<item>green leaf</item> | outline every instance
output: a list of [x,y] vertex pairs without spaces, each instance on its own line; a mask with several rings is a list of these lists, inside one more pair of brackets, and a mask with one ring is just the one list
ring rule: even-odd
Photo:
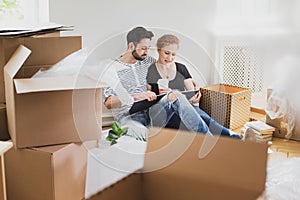
[[114,130],[109,130],[109,135],[119,136],[118,135]]
[[[117,143],[117,139],[118,139],[124,135],[128,132],[128,127],[126,127],[122,128],[120,124],[116,121],[115,120],[112,124],[112,128],[113,129],[109,130],[108,137],[107,135],[106,140],[110,141],[112,145]],[[144,138],[138,138],[138,140],[144,140]]]
[[122,129],[122,136],[126,134],[128,131],[128,127],[126,127]]
[[111,145],[113,145],[117,143],[117,141],[116,140],[112,140],[111,143]]
[[118,139],[119,138],[109,135],[106,137],[106,140],[110,141]]
[[121,129],[122,131],[120,124],[116,121],[112,123],[112,130],[116,132],[116,133],[120,133]]

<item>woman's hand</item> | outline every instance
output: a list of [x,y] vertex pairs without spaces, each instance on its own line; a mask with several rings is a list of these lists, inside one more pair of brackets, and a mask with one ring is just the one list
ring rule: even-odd
[[198,93],[191,98],[190,97],[189,102],[194,103],[199,103],[202,95],[201,94],[200,90]]

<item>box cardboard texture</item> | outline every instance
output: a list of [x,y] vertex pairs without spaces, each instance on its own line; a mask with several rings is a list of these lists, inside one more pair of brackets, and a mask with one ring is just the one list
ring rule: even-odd
[[[259,197],[265,188],[267,157],[267,145],[253,142],[245,142],[230,138],[222,137],[218,138],[214,137],[206,137],[201,134],[193,134],[189,132],[177,131],[165,129],[156,130],[152,128],[153,137],[149,137],[147,151],[145,158],[145,163],[142,173],[129,176],[121,181],[102,191],[89,199],[96,200],[114,200],[121,199],[124,195],[128,195],[127,191],[135,190],[128,199],[142,199],[146,200],[167,199],[178,200],[187,199],[191,200],[206,199],[235,199],[252,200]],[[175,151],[182,147],[182,153],[179,153],[173,163],[169,165],[161,165],[161,163],[173,156]],[[199,153],[200,149],[207,145],[206,148],[214,144],[216,142],[212,149],[207,155],[200,158]],[[157,168],[158,170],[151,170]]]
[[[5,103],[5,96],[3,68],[19,45],[24,45],[30,48],[35,54],[39,52],[41,45],[43,45],[42,49],[49,48],[50,53],[52,48],[56,45],[58,45],[62,42],[67,45],[70,51],[73,49],[73,51],[77,50],[79,43],[75,43],[71,48],[71,42],[74,42],[74,39],[64,39],[66,38],[58,39],[60,33],[58,30],[57,32],[28,37],[17,37],[5,38],[7,37],[0,38],[0,103]],[[70,53],[65,51],[65,54],[61,54],[60,57],[57,57],[58,60],[52,60],[53,64]],[[27,61],[26,65],[32,65],[35,61],[30,58]],[[47,54],[42,54],[41,60],[48,59]],[[58,37],[55,39],[50,37]],[[32,56],[33,58],[38,56]],[[38,64],[44,64],[43,62]],[[31,72],[34,73],[34,71]]]
[[57,145],[44,147],[34,148],[17,149],[13,148],[5,154],[5,165],[6,173],[7,191],[8,199],[13,200],[27,199],[34,200],[74,200],[78,199],[79,200],[84,198],[85,186],[86,167],[87,151],[82,144],[78,144],[70,143],[71,144]]
[[[74,77],[61,77],[39,78],[32,79],[22,70],[29,67],[25,65],[30,63],[30,67],[39,67],[45,65],[50,65],[62,58],[62,55],[67,55],[81,48],[81,37],[70,37],[60,38],[50,37],[54,44],[49,48],[45,48],[42,43],[45,38],[34,38],[37,39],[42,39],[42,41],[35,40],[31,45],[37,52],[29,56],[31,52],[29,49],[20,45],[4,68],[8,123],[8,127],[9,133],[14,143],[15,147],[19,148],[76,142],[99,139],[101,131],[101,122],[99,117],[101,114],[101,106],[95,109],[95,102],[101,102],[101,84],[90,83],[82,80],[82,84],[78,85],[78,78]],[[61,41],[58,44],[56,40]]]
[[247,88],[243,88],[224,84],[217,84],[215,85],[207,86],[200,89],[202,96],[200,100],[200,108],[203,110],[215,120],[225,127],[231,129],[235,129],[240,127],[244,125],[248,121],[250,116],[251,98],[251,90]]
[[7,122],[6,109],[6,105],[0,103],[0,139],[1,141],[5,141],[10,139],[10,137],[8,133]]

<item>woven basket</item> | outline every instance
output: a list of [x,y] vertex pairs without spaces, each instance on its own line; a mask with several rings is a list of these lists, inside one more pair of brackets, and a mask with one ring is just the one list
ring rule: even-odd
[[200,102],[200,108],[208,114],[215,120],[225,127],[231,129],[235,129],[243,126],[249,119],[250,114],[251,98],[251,89],[245,88],[223,84],[217,84],[215,85],[208,86],[200,89],[202,96]]

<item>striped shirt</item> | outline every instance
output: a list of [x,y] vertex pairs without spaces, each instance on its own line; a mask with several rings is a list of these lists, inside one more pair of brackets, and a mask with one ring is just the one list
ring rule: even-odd
[[[141,61],[137,61],[137,62],[133,64],[129,64],[121,62],[118,58],[114,60],[114,65],[115,71],[119,80],[118,80],[122,86],[128,94],[135,94],[147,91],[146,86],[146,78],[148,69],[151,64],[155,62],[155,58],[148,56],[143,60]],[[114,116],[118,121],[121,117],[129,114],[129,112],[128,112],[131,107],[133,102],[130,104],[124,104],[119,108],[113,108],[111,109]],[[119,96],[113,89],[112,87],[109,87],[104,90],[104,95],[105,99],[110,96]]]

